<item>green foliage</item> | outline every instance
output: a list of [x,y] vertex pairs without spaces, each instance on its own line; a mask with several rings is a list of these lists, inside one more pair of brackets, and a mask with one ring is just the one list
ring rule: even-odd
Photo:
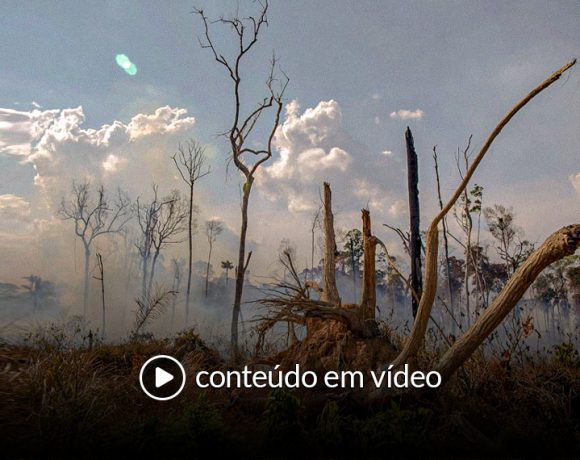
[[345,267],[348,267],[347,270],[352,270],[353,262],[356,271],[360,270],[363,256],[364,255],[363,240],[362,232],[357,229],[352,229],[345,234],[344,241],[345,241],[341,255],[344,259]]
[[224,449],[229,442],[229,438],[228,431],[222,419],[221,415],[217,406],[209,400],[205,394],[201,392],[195,402],[186,407],[182,413],[178,416],[174,422],[167,427],[164,433],[164,439],[165,444],[172,447],[178,446],[181,453],[190,453],[208,452],[212,447],[217,445]]
[[75,348],[83,349],[98,345],[100,334],[91,331],[87,329],[87,324],[82,316],[76,315],[69,318],[66,318],[59,322],[54,322],[38,327],[35,331],[27,333],[24,337],[24,342],[28,345],[34,348],[45,349],[56,351],[62,351]]
[[316,431],[316,439],[326,448],[336,448],[342,445],[343,441],[343,437],[342,432],[344,431],[346,419],[341,414],[339,405],[334,401],[326,404],[318,420]]
[[301,415],[302,409],[300,401],[294,393],[283,387],[278,389],[273,389],[268,398],[264,414],[265,418],[267,442],[273,445],[287,445],[290,443],[295,443],[302,438],[302,432]]
[[475,184],[472,188],[469,193],[471,196],[470,203],[469,212],[474,213],[478,213],[482,211],[482,203],[483,193],[484,187],[477,184]]
[[575,345],[571,342],[564,342],[554,346],[554,359],[556,363],[565,367],[572,368],[580,368],[580,356],[578,351]]
[[536,290],[536,297],[540,300],[551,305],[557,305],[561,303],[568,303],[569,294],[572,294],[574,299],[580,297],[580,267],[578,264],[580,260],[579,256],[571,256],[560,260],[549,266],[537,279],[534,285]]
[[391,401],[389,408],[367,419],[356,422],[354,427],[359,439],[363,451],[370,452],[384,452],[389,449],[394,449],[411,446],[424,439],[428,423],[432,414],[431,410],[423,408],[412,410],[402,409],[395,401]]

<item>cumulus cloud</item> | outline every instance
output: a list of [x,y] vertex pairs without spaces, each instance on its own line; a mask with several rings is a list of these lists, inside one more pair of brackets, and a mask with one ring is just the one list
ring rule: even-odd
[[194,117],[186,117],[187,110],[180,108],[173,108],[166,106],[155,110],[154,114],[139,114],[133,117],[127,128],[130,135],[131,139],[136,139],[140,137],[155,134],[161,134],[174,133],[184,129],[190,128],[195,122]]
[[569,175],[569,179],[576,191],[580,196],[580,173],[578,173],[570,176]]
[[393,111],[389,114],[390,118],[406,120],[411,119],[419,120],[423,117],[424,113],[422,109],[411,110],[405,109],[401,109],[396,111]]
[[280,155],[269,165],[258,171],[257,182],[260,191],[266,198],[293,213],[311,212],[319,206],[319,191],[324,181],[330,182],[336,198],[336,206],[346,215],[358,216],[361,208],[369,205],[373,212],[381,212],[386,215],[389,201],[394,201],[394,190],[398,185],[396,166],[389,165],[390,160],[384,156],[373,154],[364,146],[356,142],[342,125],[342,113],[338,101],[330,100],[321,102],[313,108],[308,108],[302,112],[296,100],[287,105],[285,119],[274,136],[274,144]]
[[2,194],[0,197],[0,219],[27,220],[30,216],[31,211],[30,208],[30,203],[23,198],[23,197],[12,194]]
[[162,189],[166,186],[174,187],[173,175],[168,172],[172,165],[167,158],[167,148],[174,148],[188,130],[194,126],[195,118],[187,116],[187,112],[184,108],[160,107],[152,113],[137,114],[126,124],[117,120],[93,129],[85,127],[85,113],[80,106],[75,108],[48,110],[17,111],[9,109],[0,109],[0,154],[18,156],[22,163],[32,164],[36,174],[34,184],[39,195],[34,201],[37,208],[44,207],[48,213],[52,213],[60,201],[60,197],[69,190],[72,181],[86,178],[113,187],[121,186],[134,196],[143,191],[143,184],[149,185],[154,181],[161,184]]

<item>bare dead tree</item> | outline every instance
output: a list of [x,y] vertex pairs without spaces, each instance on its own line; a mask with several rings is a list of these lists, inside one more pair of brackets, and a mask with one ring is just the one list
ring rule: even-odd
[[[452,286],[451,273],[449,254],[449,245],[448,236],[447,219],[445,215],[441,222],[442,226],[444,249],[445,265],[446,269],[447,285],[449,300],[451,317],[455,317],[455,309],[454,294]],[[441,190],[441,185],[439,173],[438,158],[437,149],[435,145],[433,148],[433,156],[436,179],[438,201],[440,210],[443,210],[443,204]],[[454,334],[455,332],[455,320],[453,323]]]
[[[465,234],[465,242],[463,245],[465,252],[465,268],[464,281],[465,303],[468,328],[471,324],[471,298],[469,276],[470,278],[470,272],[469,268],[475,269],[476,265],[473,259],[472,240],[473,220],[471,214],[471,201],[469,195],[468,184],[467,184],[460,197],[459,212],[455,211],[455,216],[459,226]],[[471,146],[472,136],[470,135],[466,146],[461,153],[458,148],[455,159],[458,171],[462,180],[464,176],[463,170],[467,171],[469,167],[469,159],[470,155],[469,151]],[[462,168],[461,162],[465,163]]]
[[218,235],[222,233],[223,229],[223,225],[221,221],[216,219],[212,219],[205,222],[205,232],[208,243],[209,248],[208,255],[208,260],[206,269],[205,292],[205,297],[207,297],[209,288],[209,275],[213,245],[216,240]]
[[538,94],[550,86],[556,81],[569,69],[576,64],[576,58],[559,69],[536,87],[514,106],[500,121],[489,135],[480,150],[467,170],[463,179],[447,203],[432,221],[428,228],[426,236],[426,252],[425,279],[423,295],[420,302],[417,316],[410,333],[406,339],[402,350],[391,364],[397,367],[407,362],[410,357],[416,354],[423,342],[436,293],[437,285],[438,243],[438,226],[442,219],[450,211],[464,191],[476,170],[496,138],[515,115]]
[[[289,80],[285,74],[281,81],[276,78],[277,58],[273,56],[266,84],[268,95],[257,106],[246,111],[242,107],[242,74],[241,70],[244,59],[257,42],[263,28],[268,26],[267,16],[268,2],[261,4],[260,15],[243,18],[236,16],[229,18],[222,17],[212,22],[200,8],[195,11],[201,19],[204,26],[204,34],[199,44],[204,48],[210,50],[216,62],[222,66],[231,80],[234,98],[233,119],[231,127],[225,134],[228,138],[231,150],[231,159],[245,180],[242,188],[241,211],[242,222],[240,234],[235,296],[232,310],[231,339],[232,350],[237,352],[238,338],[238,326],[245,275],[249,260],[246,260],[245,248],[248,223],[248,207],[250,195],[256,172],[260,166],[272,157],[272,140],[280,122],[280,117],[283,105],[283,96]],[[210,25],[217,23],[226,26],[233,31],[237,43],[235,55],[227,59],[217,47],[210,33]],[[274,115],[267,140],[262,148],[251,147],[249,140],[259,119],[271,109]],[[280,88],[274,89],[278,83]]]
[[193,260],[193,235],[195,232],[195,222],[193,216],[196,212],[194,201],[194,188],[197,181],[211,173],[210,167],[205,168],[206,156],[205,151],[205,147],[193,139],[190,139],[186,145],[179,145],[177,153],[172,158],[181,177],[188,187],[188,272],[187,285],[185,297],[185,323],[189,325],[189,319],[191,296],[192,268]]
[[137,244],[142,266],[142,291],[141,296],[144,298],[148,297],[153,283],[156,265],[161,251],[169,245],[183,241],[178,236],[187,229],[185,223],[188,214],[178,191],[173,191],[161,200],[158,196],[158,186],[153,184],[153,200],[148,203],[141,203],[138,197],[135,206],[135,210],[139,227],[141,232],[141,236]]
[[105,234],[119,234],[132,217],[130,201],[126,193],[118,189],[116,198],[111,202],[107,196],[104,188],[101,184],[94,192],[89,180],[85,179],[82,183],[73,182],[70,199],[63,198],[58,212],[62,219],[74,221],[75,233],[82,242],[84,250],[84,274],[83,297],[83,315],[86,317],[89,294],[89,270],[92,245],[96,239]]
[[413,134],[408,126],[405,132],[405,136],[407,159],[408,187],[409,210],[410,222],[410,233],[409,244],[411,264],[411,285],[417,296],[412,296],[412,309],[413,319],[417,315],[418,301],[421,298],[422,288],[421,253],[420,214],[419,200],[418,180],[418,160],[414,145]]

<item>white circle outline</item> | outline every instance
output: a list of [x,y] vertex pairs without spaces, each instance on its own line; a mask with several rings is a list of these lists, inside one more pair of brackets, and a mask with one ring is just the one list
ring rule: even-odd
[[[171,356],[165,355],[157,355],[150,358],[142,365],[139,375],[139,379],[140,385],[145,394],[151,398],[159,401],[163,401],[170,400],[174,398],[180,394],[184,387],[186,378],[185,370],[182,364],[175,358]],[[183,377],[181,386],[175,393],[167,397],[159,397],[155,396],[148,391],[145,386],[143,382],[143,374],[145,369],[150,363],[159,358],[166,358],[176,363],[180,369]]]

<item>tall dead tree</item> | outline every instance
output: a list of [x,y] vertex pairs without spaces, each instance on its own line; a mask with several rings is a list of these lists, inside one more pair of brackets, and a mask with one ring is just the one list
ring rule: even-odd
[[179,144],[178,151],[172,158],[181,177],[188,187],[188,272],[187,285],[185,299],[185,324],[189,325],[189,317],[191,297],[192,270],[193,258],[193,235],[195,231],[195,222],[193,216],[196,211],[194,203],[194,188],[197,181],[211,173],[210,167],[204,168],[206,158],[205,151],[205,147],[191,138],[185,146]]
[[[407,362],[409,358],[417,353],[423,342],[436,293],[437,287],[438,246],[439,242],[438,235],[438,225],[456,203],[467,186],[473,175],[494,141],[503,129],[516,114],[537,95],[558,80],[569,69],[576,64],[576,58],[562,67],[541,83],[516,104],[500,121],[489,135],[478,153],[466,172],[461,182],[447,203],[432,221],[428,228],[426,236],[425,277],[424,288],[416,318],[410,333],[406,339],[403,348],[397,357],[391,363],[395,368]],[[525,278],[519,278],[516,283],[526,283]]]
[[178,192],[174,191],[162,199],[158,197],[158,187],[153,185],[153,199],[148,203],[141,203],[138,197],[135,206],[137,220],[141,234],[137,246],[141,258],[142,280],[141,295],[144,300],[150,296],[154,278],[156,265],[161,252],[167,245],[182,242],[178,237],[186,229],[184,224],[187,215]]
[[[449,254],[449,246],[447,224],[448,223],[445,215],[442,220],[443,242],[447,283],[447,285],[451,315],[455,316],[455,309],[454,294],[452,284],[452,277]],[[433,156],[436,179],[439,208],[441,211],[443,208],[443,204],[441,190],[441,185],[439,173],[438,158],[437,149],[435,145],[433,148]],[[456,324],[454,320],[452,324],[454,335]]]
[[86,179],[81,183],[73,182],[71,199],[62,198],[59,214],[63,220],[73,220],[75,227],[75,233],[82,242],[84,250],[84,274],[83,297],[83,315],[86,317],[89,294],[89,272],[91,249],[95,240],[105,234],[119,234],[132,217],[130,201],[127,195],[118,188],[116,200],[111,204],[102,185],[93,192],[90,181]]
[[[242,103],[242,74],[241,69],[244,59],[257,42],[263,27],[268,25],[267,17],[268,3],[260,3],[261,10],[258,16],[226,18],[222,17],[214,21],[210,21],[201,9],[195,11],[201,18],[204,28],[204,39],[200,41],[202,48],[210,49],[216,62],[223,66],[232,83],[234,101],[232,126],[226,132],[231,151],[231,159],[243,177],[241,204],[241,224],[238,259],[236,270],[236,285],[231,324],[231,344],[233,353],[237,352],[238,340],[238,326],[245,275],[249,262],[249,254],[246,260],[246,238],[248,226],[248,209],[250,194],[258,168],[272,156],[272,140],[280,122],[280,117],[283,106],[283,95],[289,81],[285,75],[281,82],[274,76],[278,61],[273,57],[270,66],[270,71],[266,81],[268,95],[254,107],[246,110]],[[210,25],[216,23],[229,27],[233,31],[236,42],[236,51],[232,57],[228,58],[219,50],[210,34]],[[251,140],[254,129],[261,116],[271,109],[274,115],[264,147],[253,147],[258,143]],[[279,90],[274,88],[279,82]]]
[[420,212],[418,182],[418,161],[411,130],[408,126],[405,132],[405,136],[407,159],[408,187],[410,225],[410,236],[409,241],[411,265],[411,285],[416,296],[412,295],[412,312],[414,319],[417,313],[418,305],[422,292],[421,248],[422,247],[420,231]]

